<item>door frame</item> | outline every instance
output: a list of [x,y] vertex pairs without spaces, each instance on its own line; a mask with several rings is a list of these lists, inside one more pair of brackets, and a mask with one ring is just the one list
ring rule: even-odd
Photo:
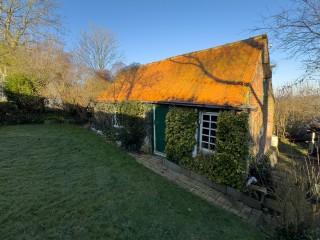
[[156,149],[156,137],[157,139],[156,130],[156,116],[155,112],[156,108],[156,105],[154,105],[153,108],[153,130],[154,140],[154,144],[153,148],[154,150],[154,154],[164,157],[166,157],[166,154],[158,151]]

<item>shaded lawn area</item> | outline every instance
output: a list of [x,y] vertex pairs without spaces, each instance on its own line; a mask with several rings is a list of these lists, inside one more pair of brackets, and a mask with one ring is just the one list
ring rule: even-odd
[[251,227],[236,216],[211,205],[149,170],[136,162],[132,157],[113,146],[105,142],[103,138],[87,130],[76,126],[66,125],[21,125],[0,127],[0,239],[182,239],[261,239],[259,232]]

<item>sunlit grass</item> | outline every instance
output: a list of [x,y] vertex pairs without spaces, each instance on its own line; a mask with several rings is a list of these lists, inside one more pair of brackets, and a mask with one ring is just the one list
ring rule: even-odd
[[294,171],[296,164],[300,165],[305,163],[305,158],[307,157],[308,153],[307,145],[304,143],[297,144],[297,143],[290,142],[289,140],[285,139],[279,139],[279,148],[278,146],[279,152],[279,160],[277,166],[277,167],[285,171],[289,172]]
[[305,143],[302,143],[305,145],[303,146],[300,144],[295,143],[290,141],[286,139],[280,139],[279,150],[281,152],[287,154],[299,156],[306,156],[308,153],[307,147]]
[[104,141],[103,138],[83,128],[67,125],[23,125],[0,127],[0,239],[260,239],[260,233],[234,215],[211,205],[138,164],[132,157]]

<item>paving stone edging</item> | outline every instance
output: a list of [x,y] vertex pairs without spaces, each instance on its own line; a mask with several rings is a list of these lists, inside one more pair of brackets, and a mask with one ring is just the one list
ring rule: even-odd
[[217,184],[213,183],[207,178],[191,170],[185,168],[170,161],[164,158],[163,163],[164,165],[172,170],[185,176],[189,177],[206,185],[209,187],[214,189],[235,199],[236,200],[240,201],[252,208],[259,210],[263,209],[262,208],[262,202],[259,201],[244,194],[236,189],[226,185],[222,184]]
[[[138,162],[160,175],[163,176],[179,185],[181,187],[204,199],[214,205],[218,206],[231,212],[250,224],[258,228],[266,234],[270,234],[275,226],[278,222],[276,218],[257,209],[257,208],[261,209],[261,205],[260,201],[247,197],[235,189],[227,186],[213,183],[206,178],[194,172],[184,168],[165,159],[165,158],[153,155],[141,154],[131,154],[136,160]],[[256,200],[250,204],[246,204],[241,201],[250,200]]]

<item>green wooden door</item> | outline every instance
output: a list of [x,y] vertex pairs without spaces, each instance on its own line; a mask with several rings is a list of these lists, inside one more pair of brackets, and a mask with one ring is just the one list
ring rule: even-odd
[[168,106],[155,106],[154,111],[154,149],[155,153],[161,155],[165,155],[165,148],[166,144],[165,139],[166,119],[166,116],[168,112],[169,108]]

